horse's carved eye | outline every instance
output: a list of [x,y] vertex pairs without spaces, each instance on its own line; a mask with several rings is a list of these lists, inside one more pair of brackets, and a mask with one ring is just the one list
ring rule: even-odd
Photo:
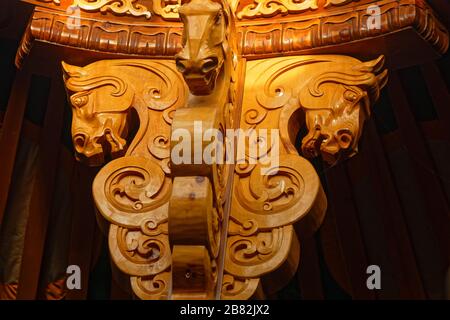
[[75,95],[71,97],[71,101],[74,107],[80,108],[87,104],[89,99],[89,96],[86,94],[82,94],[84,95],[79,95],[77,96]]
[[176,66],[179,72],[184,73],[186,70],[187,69],[185,65],[181,59],[177,58],[176,61]]
[[357,101],[358,97],[357,93],[353,92],[355,91],[347,90],[344,94],[344,98],[348,101],[353,102]]
[[219,62],[217,58],[215,57],[212,57],[205,59],[203,64],[202,67],[202,72],[206,74],[207,73],[215,69],[219,64]]
[[224,13],[220,12],[216,15],[214,23],[217,25],[219,25],[220,24],[222,20],[223,14]]

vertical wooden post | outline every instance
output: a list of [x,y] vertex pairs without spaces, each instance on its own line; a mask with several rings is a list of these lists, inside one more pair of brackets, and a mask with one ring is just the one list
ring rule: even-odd
[[446,85],[438,68],[434,61],[429,63],[421,66],[421,71],[424,78],[426,82],[428,91],[431,97],[434,106],[437,112],[439,120],[443,125],[444,130],[445,128],[446,137],[447,141],[450,141],[450,128],[444,124],[448,124],[450,123],[450,110],[449,106],[450,96]]
[[11,180],[22,126],[24,114],[27,102],[27,95],[30,84],[30,75],[29,70],[25,69],[17,72],[12,88],[5,117],[1,135],[0,136],[0,149],[4,151],[0,153],[0,226],[1,226],[8,198]]
[[30,212],[25,235],[25,242],[22,259],[18,292],[17,299],[35,299],[37,294],[42,260],[44,253],[47,230],[55,184],[56,176],[56,168],[59,160],[60,142],[64,111],[64,87],[59,75],[55,74],[53,76],[49,100],[40,142],[38,165],[34,189],[30,206]]
[[448,225],[448,220],[449,206],[440,181],[438,177],[433,173],[434,169],[434,163],[428,152],[426,144],[411,112],[408,101],[397,72],[392,72],[388,86],[388,92],[394,107],[394,111],[397,119],[402,136],[417,173],[417,178],[421,185],[423,194],[427,205],[427,214],[437,238],[444,261],[443,264],[448,264],[450,253],[450,245],[448,242],[448,235],[450,232]]
[[365,247],[362,238],[358,217],[358,213],[354,203],[350,182],[343,164],[341,164],[328,171],[326,177],[330,192],[329,196],[330,202],[333,204],[326,213],[335,219],[339,237],[341,242],[344,256],[347,263],[347,272],[349,276],[351,286],[351,290],[350,294],[356,299],[365,299],[372,300],[378,298],[374,292],[367,289],[366,284],[367,275],[365,271],[369,265]]
[[82,300],[87,298],[89,283],[89,276],[91,268],[92,255],[94,244],[94,236],[96,225],[94,202],[92,196],[92,183],[97,171],[87,167],[83,164],[76,164],[74,179],[74,202],[70,246],[69,261],[69,265],[76,265],[80,267],[81,273],[81,290],[70,290],[65,298],[68,300]]

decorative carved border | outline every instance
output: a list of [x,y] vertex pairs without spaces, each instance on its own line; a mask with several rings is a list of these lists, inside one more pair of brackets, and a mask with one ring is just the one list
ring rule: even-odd
[[60,0],[36,0],[39,2],[48,3],[52,3],[58,6],[62,3],[61,2]]
[[237,14],[238,19],[249,18],[256,18],[260,17],[269,18],[279,14],[293,14],[316,10],[320,8],[326,8],[333,6],[345,5],[353,1],[360,1],[358,0],[328,0],[320,6],[318,0],[301,0],[303,1],[295,0],[254,0],[253,3],[249,4],[240,10]]
[[[136,17],[144,16],[148,19],[150,19],[152,15],[151,11],[144,5],[136,3],[136,0],[94,0],[96,1],[88,0],[73,0],[71,7],[77,7],[87,12],[95,12],[99,11],[103,13],[109,11],[115,14],[122,15],[122,14],[129,15]],[[155,1],[156,4],[159,1]]]
[[[411,27],[441,54],[447,51],[449,44],[448,32],[435,16],[432,10],[427,4],[413,0],[386,0],[378,3],[381,10],[381,28],[372,30],[367,29],[367,5],[359,6],[348,6],[329,12],[327,16],[322,14],[289,16],[267,23],[271,20],[240,21],[238,25],[238,44],[241,54],[246,58],[262,58],[283,53],[301,54],[306,50],[327,46],[331,46],[388,34],[395,31]],[[182,26],[177,22],[162,24],[129,24],[93,20],[82,17],[79,22],[80,28],[71,28],[66,24],[70,15],[43,8],[36,8],[27,31],[18,52],[17,65],[29,51],[32,40],[39,40],[71,47],[111,53],[149,57],[173,57],[181,47]]]
[[70,16],[52,12],[44,9],[36,8],[29,25],[24,35],[16,57],[16,65],[20,66],[23,58],[29,54],[33,41],[36,40],[77,48],[103,52],[146,57],[172,57],[181,49],[181,43],[182,29],[178,27],[165,26],[153,27],[134,25],[128,25],[117,23],[112,23],[81,18],[79,21],[79,28],[72,28],[67,25],[67,20]]
[[[77,7],[82,11],[91,13],[92,12],[110,13],[116,15],[123,15],[123,14],[136,17],[141,17],[143,16],[150,20],[152,14],[159,16],[165,20],[179,20],[178,10],[181,4],[181,0],[22,0],[22,1],[34,4],[46,4],[46,7],[61,10],[65,10],[69,7]],[[229,4],[234,11],[236,10],[239,4],[240,0],[228,0]],[[331,2],[354,1],[352,0],[326,0]]]
[[153,14],[158,15],[167,20],[178,19],[178,10],[181,0],[158,0],[152,1],[152,7],[148,6],[140,0],[59,0],[24,0],[31,3],[37,2],[40,3],[44,3],[59,9],[64,10],[70,7],[73,8],[78,8],[82,11],[90,13],[94,12],[109,13],[116,15],[125,15],[135,17],[144,17],[149,20]]
[[[167,20],[179,19],[178,10],[182,0],[157,0],[151,1],[151,7],[145,3],[149,1],[135,0],[63,0],[63,4],[60,0],[24,0],[32,3],[36,2],[48,4],[65,9],[68,7],[78,7],[81,11],[88,12],[98,12],[105,13],[109,12],[116,15],[127,15],[137,17],[145,16],[149,20],[153,13]],[[240,0],[229,0],[230,5],[236,13],[236,15],[239,19],[256,18],[269,18],[279,14],[292,14],[301,13],[310,10],[314,11],[320,8],[328,8],[331,6],[341,6],[358,0],[325,0],[327,1],[319,4],[319,0],[253,0],[253,3],[248,4],[238,10]]]
[[243,56],[248,57],[270,55],[281,53],[301,53],[302,51],[326,46],[331,46],[388,34],[395,31],[411,27],[436,49],[441,54],[447,51],[449,44],[449,37],[448,32],[435,16],[431,8],[427,5],[414,0],[387,0],[379,3],[381,15],[381,28],[371,30],[367,27],[369,15],[367,11],[367,5],[349,8],[347,7],[338,13],[331,14],[327,16],[319,15],[314,16],[310,15],[299,16],[295,19],[279,19],[269,24],[249,24],[248,21],[240,22],[238,27],[239,37],[239,44]]

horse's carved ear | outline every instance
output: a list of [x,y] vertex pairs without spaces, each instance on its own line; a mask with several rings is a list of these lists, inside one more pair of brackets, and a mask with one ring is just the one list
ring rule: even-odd
[[377,59],[362,63],[360,70],[363,71],[374,73],[376,73],[380,72],[383,67],[385,62],[385,58],[384,55],[380,55]]
[[386,85],[388,81],[388,70],[386,69],[381,73],[376,76],[378,84],[380,90],[384,88]]
[[79,76],[82,74],[81,70],[83,69],[80,67],[75,66],[65,63],[63,60],[62,64],[62,68],[65,76],[74,77]]

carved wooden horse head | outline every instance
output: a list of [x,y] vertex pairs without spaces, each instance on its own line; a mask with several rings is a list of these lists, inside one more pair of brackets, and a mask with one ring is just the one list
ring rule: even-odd
[[77,158],[93,166],[102,165],[105,161],[105,156],[116,157],[122,155],[126,145],[126,137],[128,133],[128,127],[127,123],[128,111],[133,101],[133,93],[129,90],[128,85],[123,79],[107,74],[92,74],[93,69],[73,66],[63,63],[66,87],[70,93],[70,101],[73,111],[72,132],[73,142]]
[[[311,80],[308,86],[301,90],[299,100],[306,113],[306,122],[309,132],[302,142],[302,150],[304,155],[310,158],[321,155],[326,162],[332,165],[336,163],[343,157],[350,157],[357,153],[357,145],[363,130],[364,121],[370,116],[370,106],[379,99],[380,90],[387,84],[387,70],[381,71],[384,64],[384,57],[382,56],[375,60],[364,63],[360,62],[340,64],[332,69],[333,71],[322,73]],[[333,89],[327,91],[327,86]]]
[[223,0],[219,1],[205,0],[191,0],[184,3],[179,9],[179,13],[184,25],[184,29],[182,41],[183,49],[176,57],[176,62],[178,70],[182,73],[189,87],[192,94],[201,96],[211,94],[215,88],[217,80],[224,65],[226,58],[230,51],[230,46],[228,36],[233,25],[231,11],[227,2]]
[[[150,110],[157,113],[162,111],[167,122],[171,121],[170,111],[175,110],[178,101],[182,100],[186,93],[182,79],[173,69],[165,64],[147,60],[114,60],[108,61],[102,60],[83,67],[73,66],[63,62],[64,78],[73,112],[72,131],[73,142],[77,158],[92,166],[102,165],[109,158],[116,158],[133,153],[143,139],[143,135],[147,135]],[[136,121],[130,121],[132,108],[136,111],[139,122],[139,128],[129,148],[127,141],[130,124],[137,125]]]

